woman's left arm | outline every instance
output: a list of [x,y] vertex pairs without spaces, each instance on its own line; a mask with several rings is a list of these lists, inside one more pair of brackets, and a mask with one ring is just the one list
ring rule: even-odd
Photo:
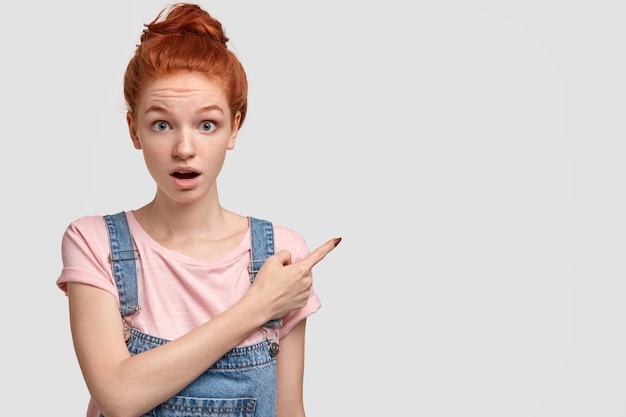
[[304,358],[306,319],[303,319],[280,340],[280,351],[277,357],[277,409],[279,417],[305,417],[303,401]]

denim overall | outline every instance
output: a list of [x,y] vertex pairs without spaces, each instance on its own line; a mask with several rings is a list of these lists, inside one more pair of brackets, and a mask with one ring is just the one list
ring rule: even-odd
[[[230,351],[175,396],[148,412],[143,416],[156,417],[276,417],[276,361],[275,357],[278,353],[278,345],[267,332],[277,332],[278,327],[282,326],[282,320],[276,319],[265,324],[262,328],[268,337],[263,341],[250,346],[236,347]],[[138,314],[139,310],[137,275],[139,271],[136,260],[140,256],[133,244],[125,213],[121,212],[116,214],[104,216],[108,228],[111,250],[110,259],[120,298],[120,312],[122,316]],[[251,243],[250,279],[251,283],[267,257],[274,253],[274,240],[272,223],[250,217]],[[127,332],[127,344],[131,355],[137,354],[168,342],[168,341],[131,328]]]

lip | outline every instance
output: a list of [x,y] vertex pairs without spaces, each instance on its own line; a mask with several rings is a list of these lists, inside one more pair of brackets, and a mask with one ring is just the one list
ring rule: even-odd
[[199,171],[194,169],[190,167],[180,167],[171,171],[170,175],[176,187],[182,190],[188,190],[193,188],[197,186],[201,175]]
[[195,176],[197,176],[201,175],[201,172],[191,167],[179,167],[172,170],[169,175],[176,177],[177,177],[178,174],[195,174]]

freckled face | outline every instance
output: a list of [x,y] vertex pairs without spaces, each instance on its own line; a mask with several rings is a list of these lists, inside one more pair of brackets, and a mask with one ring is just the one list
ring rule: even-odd
[[215,182],[224,162],[226,152],[234,148],[240,116],[236,114],[234,127],[231,123],[230,107],[220,86],[201,74],[191,73],[181,73],[155,80],[145,88],[137,107],[136,117],[127,116],[130,134],[135,148],[142,150],[146,165],[157,186],[157,193],[178,202],[190,202],[205,197],[217,197]]

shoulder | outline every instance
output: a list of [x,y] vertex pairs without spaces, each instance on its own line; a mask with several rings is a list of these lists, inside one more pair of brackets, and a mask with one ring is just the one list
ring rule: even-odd
[[73,220],[66,228],[63,238],[63,247],[76,247],[91,248],[92,251],[99,251],[108,248],[107,228],[103,215],[87,215]]
[[306,241],[303,235],[297,231],[289,227],[282,225],[273,224],[275,242],[276,246],[276,250],[289,250],[292,254],[294,260],[302,258],[307,256],[309,252]]
[[272,226],[275,242],[278,244],[289,246],[296,246],[305,244],[305,238],[298,232],[291,228],[274,222],[268,219],[256,218],[251,216],[250,219],[252,228],[259,228],[255,230],[264,230],[265,226],[263,222]]
[[274,224],[273,227],[276,240],[288,245],[299,245],[305,243],[305,238],[297,231],[291,228],[282,225],[278,225]]
[[103,215],[87,215],[74,220],[68,226],[65,233],[68,234],[80,234],[85,236],[94,235],[92,234],[100,235],[106,232],[106,226]]

